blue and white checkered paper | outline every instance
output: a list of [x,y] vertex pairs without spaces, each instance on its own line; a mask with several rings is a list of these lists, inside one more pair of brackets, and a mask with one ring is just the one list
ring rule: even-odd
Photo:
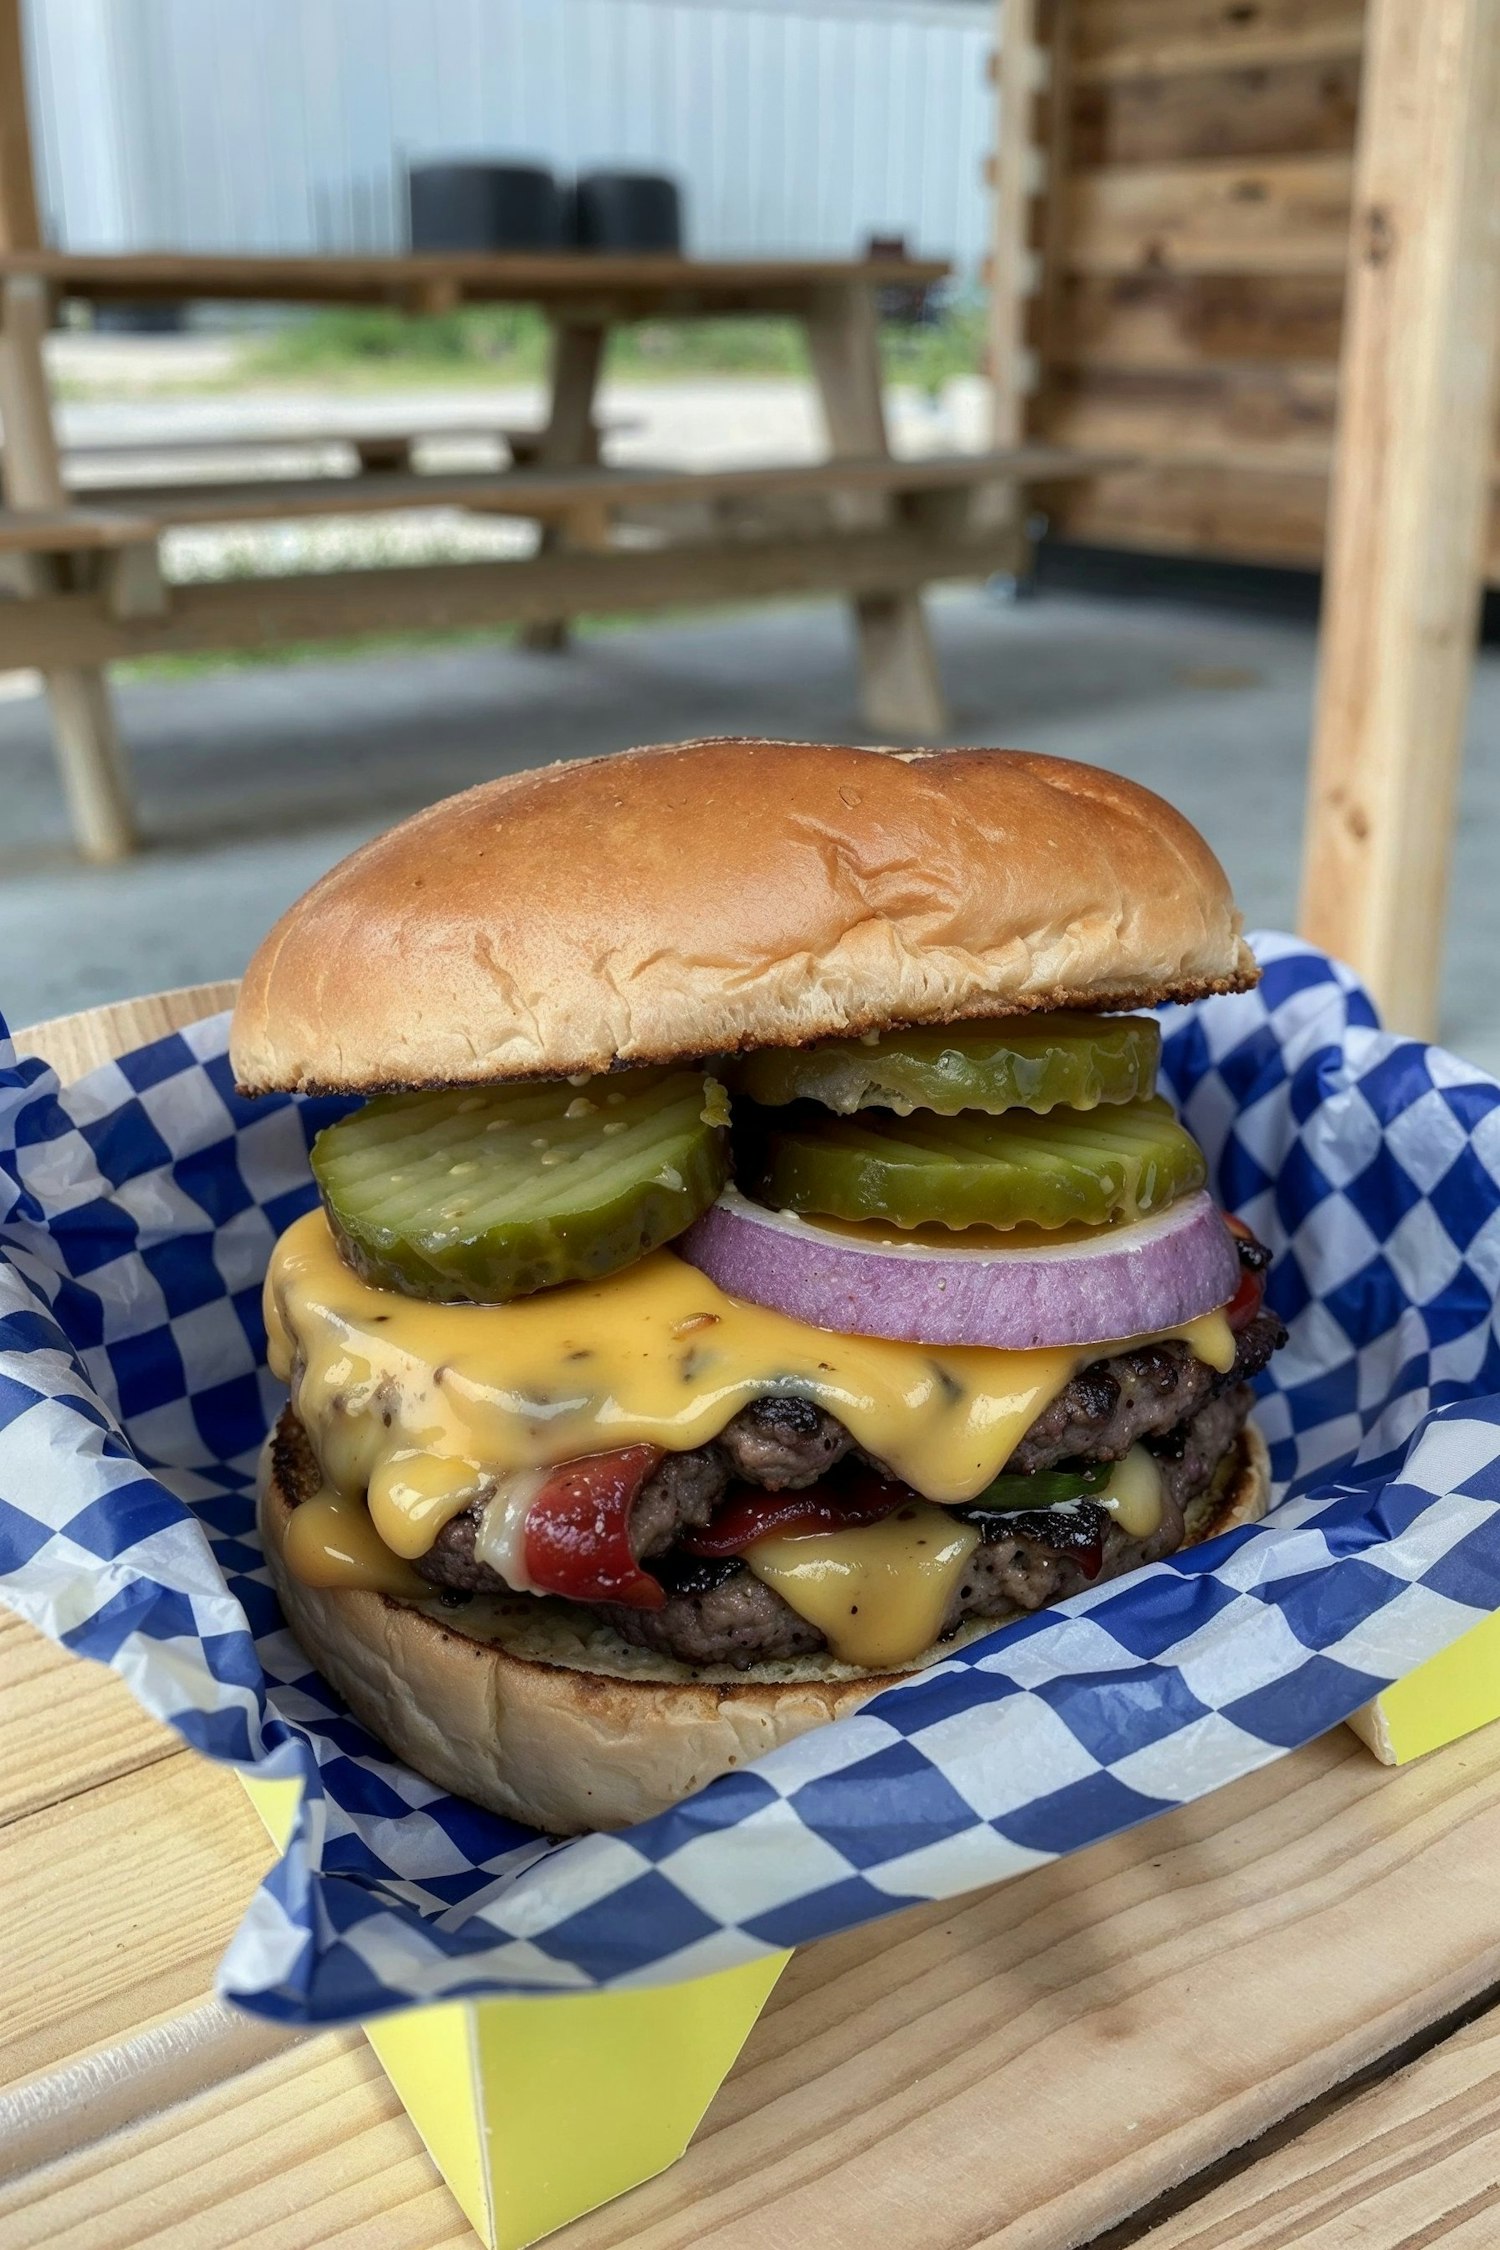
[[443,1794],[392,1762],[337,1704],[282,1626],[253,1531],[254,1458],[282,1394],[264,1369],[259,1284],[275,1235],[313,1199],[306,1145],[334,1105],[235,1098],[222,1017],[151,1045],[62,1093],[48,1068],[0,1048],[0,1592],[47,1633],[119,1669],[143,1703],[207,1755],[305,1784],[292,1848],[255,1897],[221,1971],[226,1995],[280,2020],[329,2022],[431,1998],[656,1982],[697,1975],[1018,1872],[1202,1795],[1321,1732],[1500,1605],[1500,1085],[1441,1051],[1383,1035],[1356,980],[1305,946],[1274,936],[1257,944],[1266,972],[1260,991],[1167,1014],[1166,1075],[1210,1159],[1218,1192],[1276,1251],[1270,1298],[1292,1329],[1259,1411],[1285,1499],[1269,1521],[1014,1625],[630,1832],[556,1843]]

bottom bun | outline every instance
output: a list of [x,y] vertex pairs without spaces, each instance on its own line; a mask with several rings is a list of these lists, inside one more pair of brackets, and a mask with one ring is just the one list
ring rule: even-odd
[[[474,1597],[456,1617],[437,1600],[417,1604],[365,1590],[313,1588],[293,1578],[285,1565],[284,1540],[294,1501],[277,1476],[269,1442],[261,1466],[259,1521],[266,1558],[284,1614],[302,1648],[367,1729],[427,1780],[500,1814],[558,1835],[628,1827],[822,1723],[850,1714],[883,1689],[994,1631],[1008,1618],[976,1619],[899,1671],[871,1674],[818,1656],[711,1673],[636,1648],[586,1610],[551,1599]],[[1188,1545],[1260,1519],[1269,1501],[1269,1461],[1261,1435],[1247,1423],[1209,1491],[1188,1508]]]

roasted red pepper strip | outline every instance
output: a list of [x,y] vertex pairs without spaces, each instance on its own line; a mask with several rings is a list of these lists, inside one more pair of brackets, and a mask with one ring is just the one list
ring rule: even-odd
[[1248,1226],[1236,1217],[1226,1215],[1226,1225],[1235,1237],[1238,1244],[1246,1244],[1259,1254],[1261,1262],[1257,1264],[1242,1262],[1241,1278],[1235,1294],[1224,1309],[1230,1329],[1238,1334],[1260,1311],[1265,1294],[1268,1259]]
[[660,1609],[667,1597],[659,1581],[640,1567],[629,1545],[630,1513],[642,1487],[662,1459],[662,1449],[645,1444],[574,1460],[553,1471],[527,1510],[523,1543],[524,1567],[536,1590],[586,1602],[612,1602],[642,1609]]
[[732,1493],[707,1527],[687,1533],[680,1543],[691,1553],[707,1557],[730,1557],[769,1533],[794,1534],[850,1529],[875,1523],[915,1497],[910,1487],[871,1475],[841,1482],[837,1486],[817,1485],[801,1491],[775,1492],[742,1486]]

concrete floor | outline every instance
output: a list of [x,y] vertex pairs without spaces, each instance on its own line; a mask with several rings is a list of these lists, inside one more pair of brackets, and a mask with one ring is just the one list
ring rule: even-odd
[[[88,870],[71,859],[41,697],[21,691],[0,703],[0,1007],[13,1025],[137,991],[235,974],[281,907],[355,843],[436,796],[533,763],[697,734],[746,733],[858,740],[852,647],[841,607],[815,603],[593,635],[560,660],[499,644],[123,683],[117,693],[149,849],[120,868]],[[1314,652],[1311,631],[1295,624],[1056,593],[1013,608],[969,590],[934,599],[934,624],[958,741],[1016,743],[1111,766],[1147,783],[1184,808],[1224,858],[1251,924],[1288,925],[1294,910]],[[1479,663],[1457,857],[1444,1012],[1447,1043],[1487,1066],[1500,1069],[1500,883],[1500,658],[1489,652]]]

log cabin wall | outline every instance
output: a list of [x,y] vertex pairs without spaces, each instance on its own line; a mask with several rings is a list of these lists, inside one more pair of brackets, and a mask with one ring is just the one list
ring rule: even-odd
[[[1143,465],[1047,496],[1055,535],[1112,547],[1300,566],[1320,561],[1333,431],[1365,0],[1031,0],[1032,20],[1051,67],[1037,82],[1035,200],[1023,222],[1037,256],[1028,325],[1033,351],[1024,424],[1028,433],[1081,447],[1128,449]],[[1490,575],[1500,580],[1500,509],[1491,520]]]

